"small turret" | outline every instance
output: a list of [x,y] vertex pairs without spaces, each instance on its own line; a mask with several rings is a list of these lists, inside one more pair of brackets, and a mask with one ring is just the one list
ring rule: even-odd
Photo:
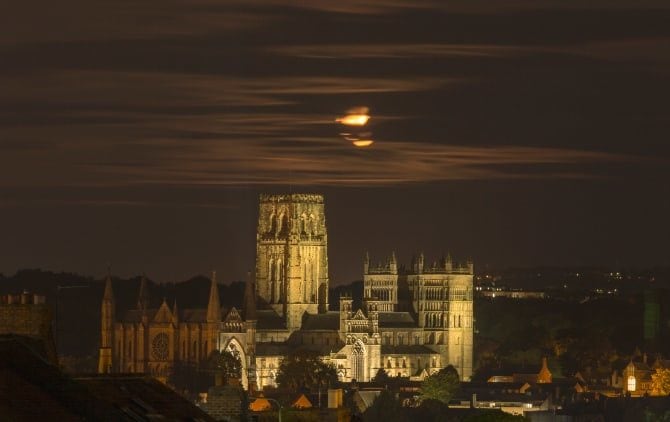
[[397,258],[396,257],[395,251],[393,251],[389,261],[389,269],[392,275],[393,274],[397,274],[398,272]]
[[253,281],[255,278],[249,270],[247,277],[243,301],[243,316],[245,320],[247,337],[249,339],[247,345],[247,357],[248,361],[247,368],[247,383],[250,393],[257,389],[256,379],[255,354],[257,318],[256,295],[255,285]]
[[221,322],[221,307],[219,297],[218,289],[218,285],[216,279],[216,271],[212,271],[211,285],[210,289],[206,320],[208,322]]
[[423,252],[421,252],[418,257],[414,260],[413,261],[413,270],[415,274],[422,274],[423,272],[424,266],[424,262],[425,260]]
[[363,262],[363,274],[368,274],[369,272],[370,258],[369,253],[370,252],[366,251]]
[[244,319],[247,321],[253,321],[257,320],[256,297],[255,287],[253,283],[253,278],[250,271],[247,274],[247,280],[245,284],[245,289],[243,301],[243,305]]
[[172,321],[175,326],[179,323],[179,320],[177,302],[176,297],[173,303],[172,315],[173,315]]
[[551,383],[552,381],[552,375],[549,369],[548,370],[547,358],[543,356],[542,361],[542,365],[540,370],[538,374],[537,381],[539,383]]
[[353,300],[350,295],[342,294],[339,299],[340,305],[340,311],[339,309],[340,317],[340,334],[342,338],[346,332],[346,320],[352,317],[352,310]]
[[367,309],[367,314],[369,318],[370,326],[370,331],[374,334],[378,334],[379,332],[379,315],[378,311]]
[[450,253],[447,253],[447,255],[445,259],[445,271],[447,272],[451,272],[453,269],[453,264],[452,259]]

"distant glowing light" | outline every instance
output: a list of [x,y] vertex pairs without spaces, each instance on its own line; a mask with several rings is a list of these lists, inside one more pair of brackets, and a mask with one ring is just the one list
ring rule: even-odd
[[351,129],[340,133],[340,136],[345,140],[351,142],[356,148],[363,148],[371,146],[374,142],[372,138],[372,132],[371,132],[361,128],[366,125],[370,119],[369,111],[369,107],[357,107],[347,110],[346,115],[345,115],[336,119],[337,122],[343,125],[358,127],[362,129]]
[[337,119],[335,120],[342,124],[350,126],[363,126],[367,123],[370,118],[370,116],[366,114],[350,114]]
[[373,144],[375,142],[372,140],[366,139],[368,140],[355,140],[353,141],[353,145],[360,148],[365,147],[367,147]]

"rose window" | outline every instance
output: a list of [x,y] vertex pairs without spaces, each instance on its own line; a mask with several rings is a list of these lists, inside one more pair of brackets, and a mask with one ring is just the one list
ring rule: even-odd
[[152,341],[152,357],[156,360],[167,360],[169,352],[169,336],[165,333],[162,333],[155,335]]

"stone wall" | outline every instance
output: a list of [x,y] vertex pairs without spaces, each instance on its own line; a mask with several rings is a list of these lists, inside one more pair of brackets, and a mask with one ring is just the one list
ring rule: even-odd
[[52,311],[50,307],[44,303],[44,297],[28,294],[20,295],[8,295],[0,298],[0,335],[5,334],[11,334],[20,335],[38,338],[44,342],[45,350],[49,359],[55,362],[56,358],[55,342],[53,337],[52,322]]
[[218,420],[235,421],[239,421],[242,413],[243,401],[246,405],[245,393],[239,385],[227,385],[223,386],[216,386],[209,389],[207,396],[207,402],[200,405],[209,415]]

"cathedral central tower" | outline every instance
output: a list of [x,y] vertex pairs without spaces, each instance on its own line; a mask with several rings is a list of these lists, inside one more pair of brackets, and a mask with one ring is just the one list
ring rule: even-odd
[[257,293],[260,299],[268,304],[285,319],[287,327],[291,331],[300,328],[304,312],[314,314],[328,311],[328,281],[327,236],[324,209],[324,200],[322,195],[314,194],[295,194],[273,195],[262,194],[260,198],[259,217],[257,233],[256,278]]

